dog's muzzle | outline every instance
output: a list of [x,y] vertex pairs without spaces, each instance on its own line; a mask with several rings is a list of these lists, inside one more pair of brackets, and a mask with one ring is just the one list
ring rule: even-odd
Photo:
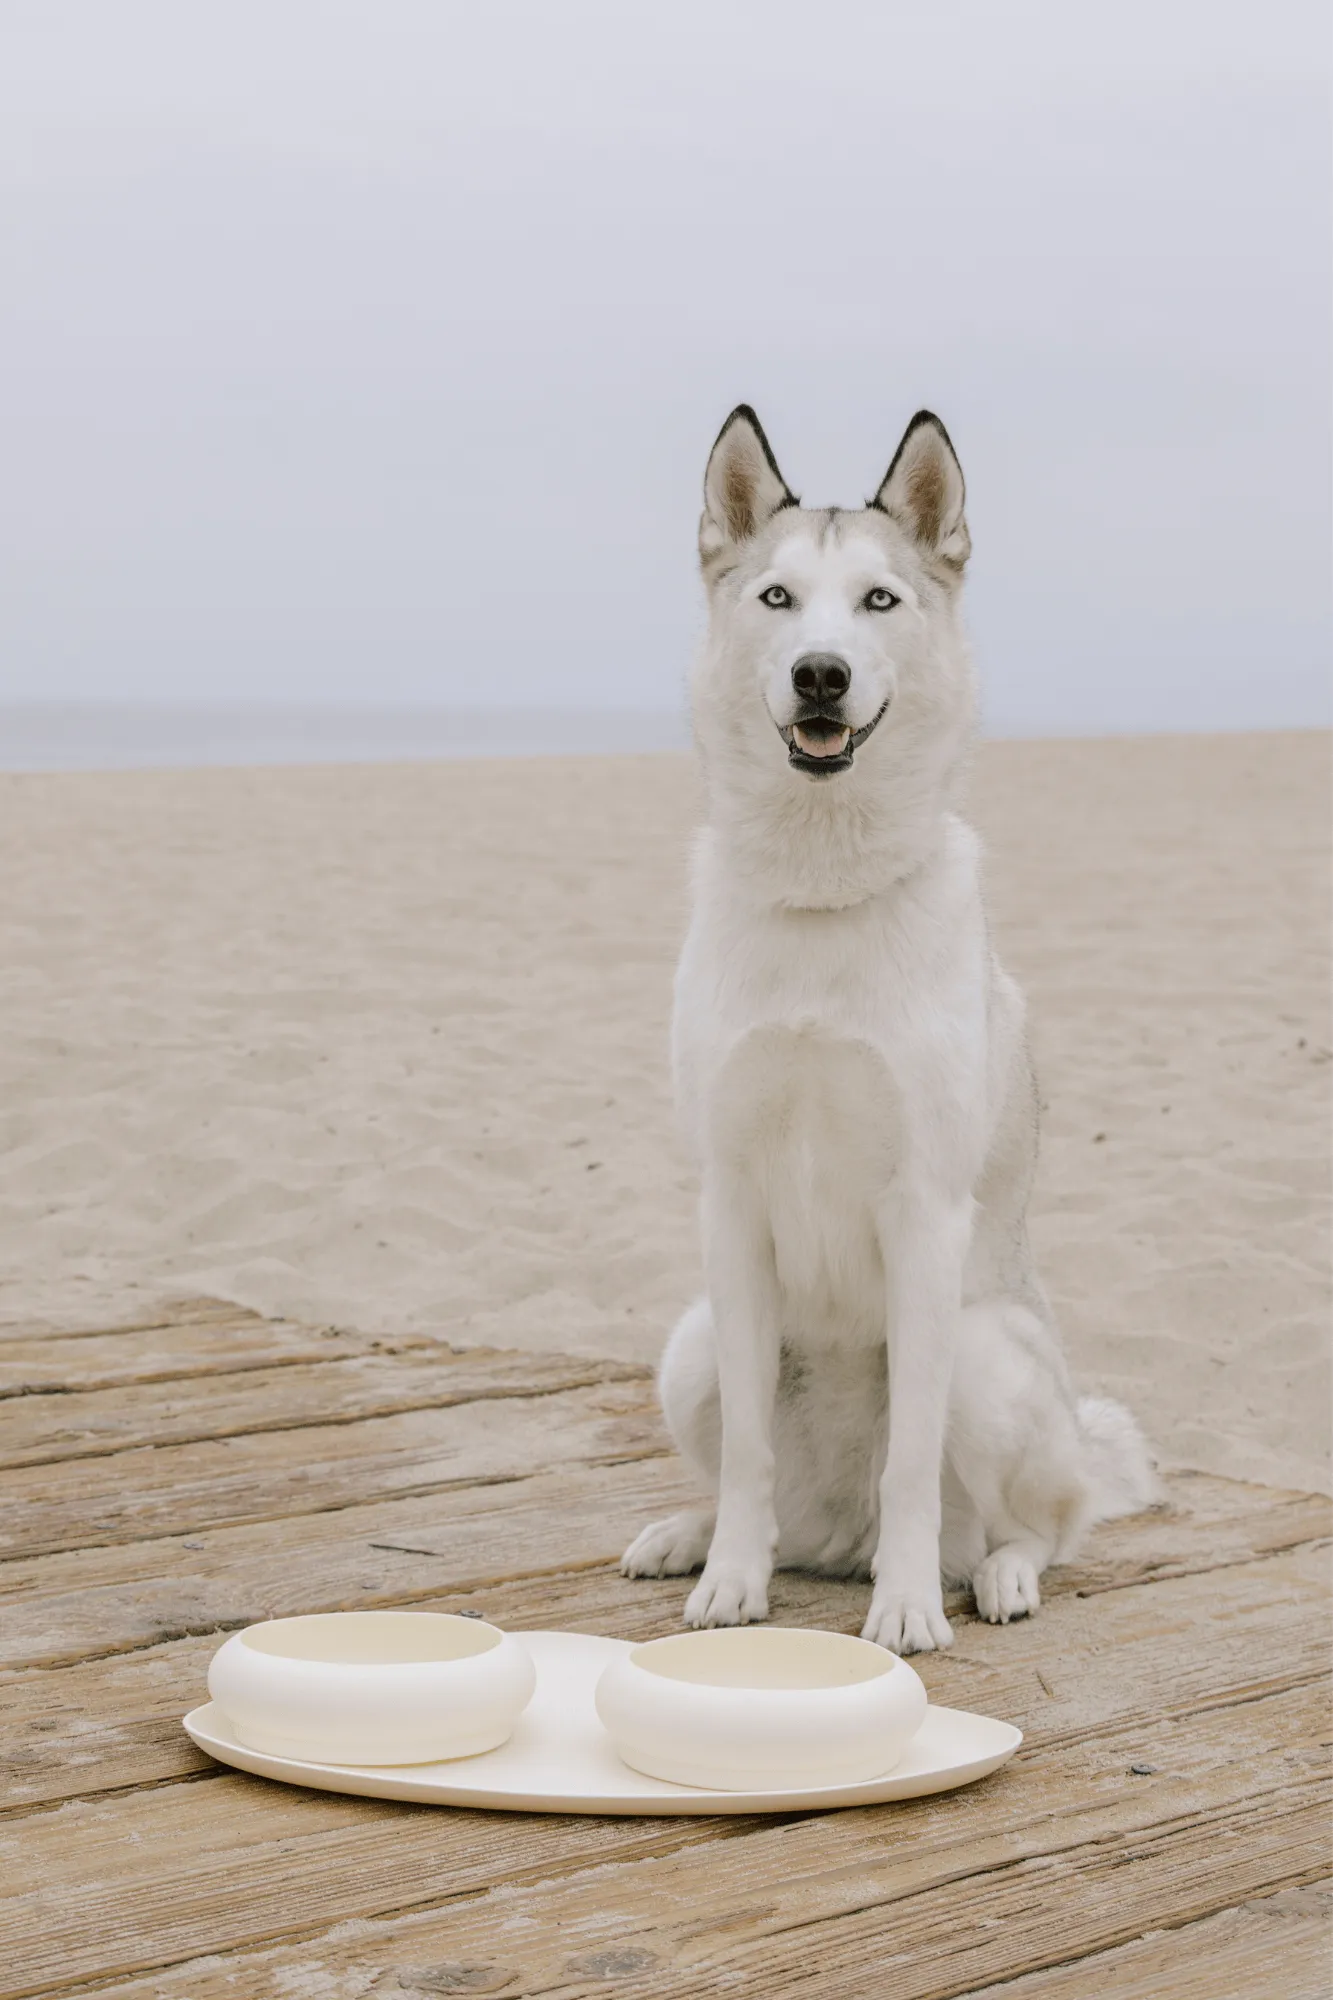
[[789,725],[778,725],[779,733],[787,745],[790,766],[813,778],[827,778],[851,768],[855,751],[868,738],[887,712],[889,704],[887,698],[871,721],[859,730],[853,730],[837,713],[816,707],[797,717]]

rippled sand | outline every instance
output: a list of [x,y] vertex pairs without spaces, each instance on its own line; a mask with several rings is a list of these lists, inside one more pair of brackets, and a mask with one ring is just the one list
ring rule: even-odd
[[[683,922],[685,853],[697,803],[689,760],[665,755],[335,769],[1,777],[4,1036],[0,1051],[0,1315],[91,1322],[188,1290],[363,1327],[429,1326],[450,1340],[653,1355],[697,1282],[692,1176],[672,1128],[665,1048],[671,969]],[[1034,1232],[1080,1380],[1125,1395],[1170,1461],[1301,1485],[1327,1484],[1328,744],[1315,735],[986,745],[978,761],[973,812],[987,835],[997,942],[1028,990],[1047,1117]]]

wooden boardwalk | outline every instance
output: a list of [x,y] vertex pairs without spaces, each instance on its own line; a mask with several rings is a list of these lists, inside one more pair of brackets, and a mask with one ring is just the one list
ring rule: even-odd
[[[768,1819],[609,1819],[464,1813],[356,1800],[269,1784],[211,1764],[179,1729],[222,1631],[274,1614],[391,1604],[478,1611],[497,1621],[648,1637],[677,1626],[683,1585],[622,1581],[613,1563],[630,1532],[687,1491],[660,1427],[646,1370],[599,1360],[472,1351],[275,1322],[207,1301],[179,1306],[165,1323],[64,1335],[0,1328],[0,1765],[0,1997],[81,1993],[130,2000],[352,2000],[364,1994],[538,1996],[866,1996],[868,2000],[1147,2000],[1317,2000],[1328,1994],[1328,1501],[1214,1478],[1172,1479],[1169,1508],[1098,1531],[1079,1567],[1054,1574],[1038,1620],[999,1631],[958,1612],[955,1649],[920,1664],[935,1697],[1018,1722],[1028,1739],[1014,1763],[976,1788],[904,1806]],[[865,1588],[780,1576],[773,1611],[779,1620],[857,1629]]]

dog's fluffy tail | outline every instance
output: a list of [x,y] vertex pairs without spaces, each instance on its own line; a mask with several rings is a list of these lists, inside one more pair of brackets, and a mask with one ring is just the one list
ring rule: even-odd
[[1156,1503],[1161,1497],[1161,1487],[1147,1442],[1130,1412],[1114,1400],[1085,1396],[1078,1401],[1077,1414],[1084,1447],[1084,1466],[1088,1477],[1092,1510],[1088,1523],[1133,1514]]

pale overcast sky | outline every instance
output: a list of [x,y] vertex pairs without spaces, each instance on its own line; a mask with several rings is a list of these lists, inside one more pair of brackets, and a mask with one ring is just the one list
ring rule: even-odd
[[877,485],[907,417],[928,403],[953,432],[969,482],[975,547],[970,614],[992,727],[1004,733],[1287,725],[1322,720],[1327,681],[1329,176],[1325,8],[1311,0],[1117,0],[1114,6],[951,0],[516,0],[7,0],[0,12],[0,155],[4,216],[0,700],[672,708],[699,625],[693,545],[703,464],[716,427],[738,399],[757,405],[790,482],[811,501],[859,502]]

